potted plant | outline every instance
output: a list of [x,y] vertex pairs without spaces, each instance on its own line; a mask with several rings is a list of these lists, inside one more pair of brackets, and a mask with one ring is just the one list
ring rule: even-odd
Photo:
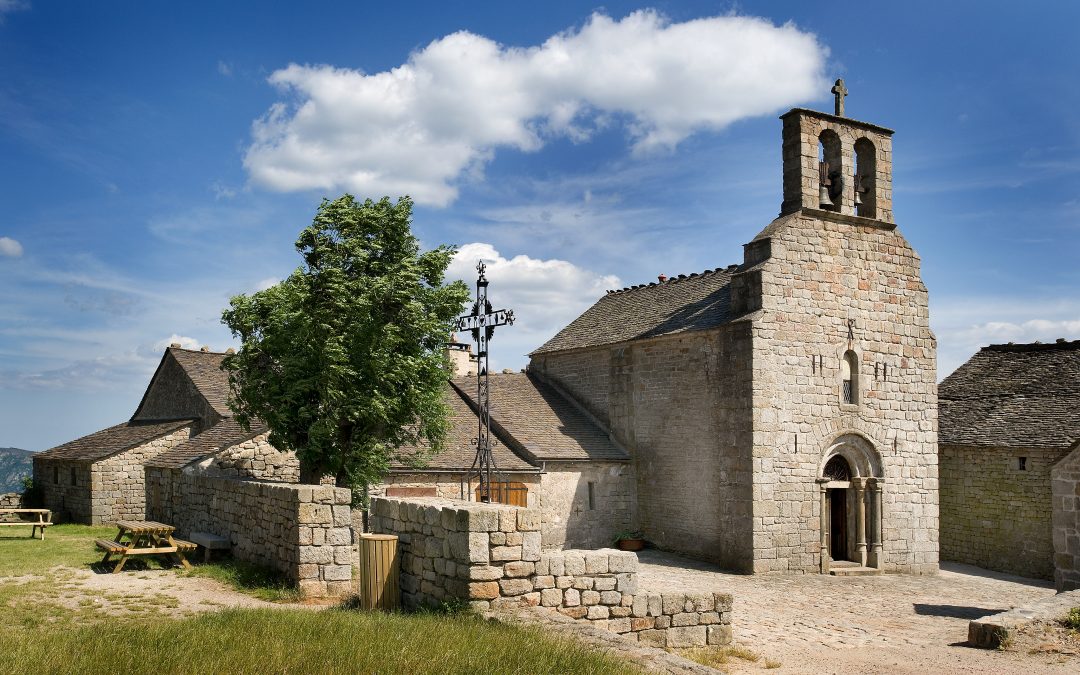
[[645,546],[645,540],[642,532],[635,530],[633,531],[623,531],[616,535],[614,540],[614,544],[618,549],[626,551],[641,551]]

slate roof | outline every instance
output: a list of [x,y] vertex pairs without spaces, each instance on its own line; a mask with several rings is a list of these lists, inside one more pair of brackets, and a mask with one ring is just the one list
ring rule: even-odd
[[268,431],[266,425],[260,420],[253,420],[250,431],[244,430],[236,420],[232,417],[221,420],[217,424],[179,445],[146,462],[147,466],[163,468],[181,468],[195,461],[229,447],[236,445]]
[[215,412],[225,417],[231,416],[232,412],[228,407],[227,403],[230,392],[227,372],[220,370],[225,353],[195,351],[171,346],[168,350],[177,361]]
[[[630,457],[611,440],[607,432],[580,408],[552,387],[530,373],[491,374],[489,393],[491,402],[493,427],[497,425],[499,438],[532,461],[626,460]],[[457,391],[475,406],[475,379],[459,379],[452,383]]]
[[[444,450],[437,455],[430,457],[420,468],[409,466],[403,460],[393,463],[392,468],[399,471],[422,472],[426,469],[443,470],[466,471],[472,466],[476,453],[476,446],[474,440],[477,436],[478,424],[477,416],[458,392],[448,384],[444,394],[444,399],[450,409],[450,429]],[[502,471],[536,471],[535,467],[508,449],[504,441],[493,447],[493,456],[497,467]],[[404,455],[415,454],[419,448],[404,448]]]
[[992,345],[983,348],[939,385],[939,443],[951,445],[1039,448],[1067,448],[1080,438],[1080,340],[1041,344]]
[[173,420],[166,422],[139,422],[131,421],[102,430],[36,454],[34,458],[86,462],[94,462],[166,435],[194,422],[194,420]]
[[542,346],[533,351],[532,355],[615,343],[712,328],[730,321],[730,293],[729,284],[737,266],[673,277],[661,282],[653,282],[609,292]]

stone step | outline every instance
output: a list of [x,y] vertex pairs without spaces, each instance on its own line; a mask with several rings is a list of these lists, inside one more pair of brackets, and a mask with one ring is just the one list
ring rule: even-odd
[[830,574],[836,576],[874,576],[882,574],[879,569],[854,565],[836,567],[830,566]]

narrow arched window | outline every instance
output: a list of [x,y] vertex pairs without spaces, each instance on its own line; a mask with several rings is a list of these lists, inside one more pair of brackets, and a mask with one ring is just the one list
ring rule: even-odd
[[840,138],[834,131],[826,129],[819,135],[819,205],[821,209],[840,211],[842,202],[843,188],[843,176],[842,155]]
[[856,354],[849,350],[844,356],[841,362],[842,396],[841,401],[846,404],[856,404],[858,401],[858,362]]
[[876,150],[873,142],[864,137],[857,140],[854,145],[856,166],[855,171],[855,203],[857,215],[869,218],[876,218]]

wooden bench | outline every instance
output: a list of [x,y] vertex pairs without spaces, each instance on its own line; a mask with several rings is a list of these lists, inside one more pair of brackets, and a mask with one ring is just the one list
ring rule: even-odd
[[108,553],[123,553],[127,551],[127,546],[117,542],[105,539],[96,539],[95,544],[97,547]]
[[209,562],[213,550],[229,550],[232,544],[228,538],[205,532],[192,532],[189,536],[192,541],[204,548],[204,563]]
[[35,536],[40,529],[40,539],[44,540],[45,529],[53,524],[51,521],[52,515],[50,509],[8,508],[6,509],[0,509],[0,515],[36,515],[38,520],[21,520],[13,522],[0,522],[0,526],[21,526],[32,525],[31,538]]

